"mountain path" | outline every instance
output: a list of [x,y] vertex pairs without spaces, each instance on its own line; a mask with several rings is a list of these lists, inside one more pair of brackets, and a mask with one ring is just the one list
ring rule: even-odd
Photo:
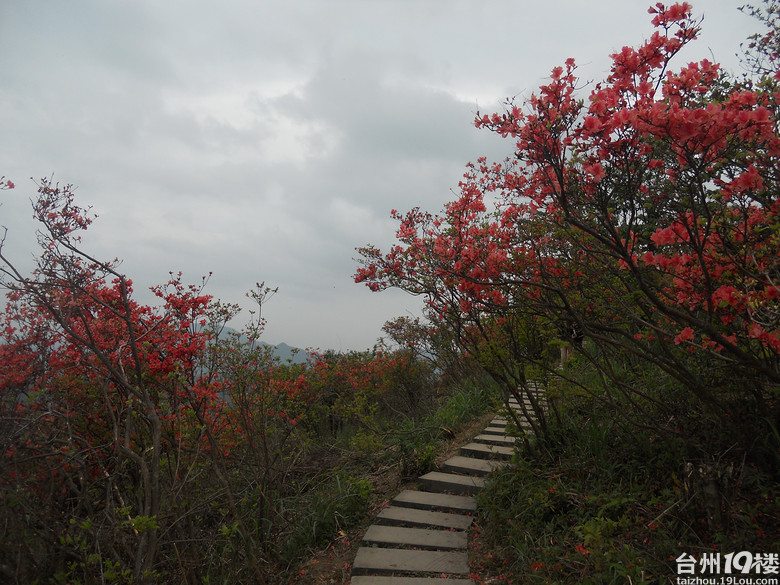
[[[410,487],[401,491],[376,516],[374,522],[365,532],[351,567],[351,585],[476,585],[471,578],[468,560],[468,531],[477,508],[476,494],[484,487],[486,475],[507,464],[513,453],[517,438],[507,434],[507,419],[495,416],[485,428],[470,441],[460,447],[458,452],[440,463],[438,470],[427,473],[418,478],[417,489]],[[525,418],[521,405],[511,397],[508,403],[523,423]],[[532,389],[536,396],[543,399],[540,389],[534,385]],[[525,397],[526,407],[530,410],[530,402]]]

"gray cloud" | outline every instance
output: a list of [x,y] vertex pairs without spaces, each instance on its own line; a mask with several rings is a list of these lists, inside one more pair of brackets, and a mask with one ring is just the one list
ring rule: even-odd
[[[281,289],[266,309],[268,341],[335,349],[366,348],[374,342],[385,319],[419,310],[419,301],[396,292],[374,295],[352,282],[354,248],[370,242],[385,246],[392,242],[395,228],[388,211],[418,205],[436,212],[450,197],[468,161],[483,155],[501,160],[512,145],[472,126],[475,110],[494,111],[507,96],[529,94],[565,57],[576,56],[586,80],[602,77],[608,68],[608,54],[651,34],[646,4],[613,0],[595,3],[559,0],[543,3],[417,0],[249,2],[76,0],[65,4],[34,0],[0,5],[0,172],[18,183],[16,191],[1,193],[0,223],[9,227],[8,251],[27,262],[34,242],[28,202],[36,187],[25,178],[54,174],[57,180],[78,184],[80,201],[100,214],[84,242],[101,257],[121,257],[141,299],[153,301],[143,289],[165,280],[168,272],[182,270],[191,282],[213,270],[209,292],[230,302],[244,302],[243,293],[258,280]],[[735,68],[738,45],[756,26],[728,0],[708,0],[693,7],[706,13],[704,37],[687,59],[715,56]]]

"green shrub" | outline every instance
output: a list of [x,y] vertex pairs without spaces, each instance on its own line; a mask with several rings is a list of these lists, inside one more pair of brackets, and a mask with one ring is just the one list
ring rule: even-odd
[[290,529],[284,537],[284,541],[279,547],[279,560],[286,565],[301,561],[302,551],[315,549],[334,539],[339,530],[345,530],[364,520],[367,513],[372,489],[368,479],[358,479],[339,473],[311,493],[290,502],[291,507],[286,514]]
[[[777,519],[780,515],[777,485],[770,472],[744,459],[738,461],[716,436],[716,429],[690,429],[663,436],[657,429],[669,419],[629,422],[615,413],[615,405],[599,399],[598,393],[571,392],[558,388],[559,422],[552,421],[549,436],[541,439],[533,453],[517,453],[512,465],[494,474],[479,497],[482,530],[480,546],[493,551],[495,560],[484,569],[523,575],[523,583],[659,583],[676,574],[675,560],[682,552],[699,553],[706,550],[772,552],[780,542]],[[640,389],[649,398],[672,397],[670,386],[656,376],[654,386],[647,377]],[[720,495],[716,512],[722,517],[715,523],[711,517],[713,511],[705,487],[716,480]],[[678,398],[679,418],[695,419]],[[666,408],[656,409],[659,419]]]

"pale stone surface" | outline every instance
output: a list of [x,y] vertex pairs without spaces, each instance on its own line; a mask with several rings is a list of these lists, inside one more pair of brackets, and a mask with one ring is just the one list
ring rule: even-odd
[[380,511],[376,519],[383,524],[387,524],[407,526],[453,528],[459,530],[467,530],[473,519],[469,516],[458,514],[423,510],[393,506],[389,506]]
[[513,454],[515,450],[511,447],[474,443],[470,443],[460,448],[461,455],[479,458],[494,458],[509,459]]
[[374,572],[421,572],[440,573],[458,575],[469,575],[469,570],[466,552],[441,551],[424,551],[414,550],[360,547],[353,565],[353,574],[364,574]]
[[453,456],[442,464],[441,471],[452,473],[460,473],[468,475],[484,476],[507,463],[497,461],[460,456]]
[[368,528],[363,538],[364,541],[382,546],[404,545],[410,547],[417,547],[429,549],[450,550],[462,550],[467,548],[467,533],[463,531],[454,531],[378,525],[373,525]]
[[473,442],[482,443],[487,443],[497,445],[508,446],[512,447],[515,445],[517,438],[510,436],[502,435],[484,434],[485,433],[474,436]]
[[433,491],[439,491],[470,495],[478,493],[484,486],[485,480],[479,477],[475,477],[439,472],[430,472],[420,477],[420,481],[429,489]]
[[404,490],[397,495],[392,501],[393,505],[414,508],[442,511],[465,512],[474,512],[477,508],[476,500],[473,497],[420,491],[414,490]]
[[505,436],[505,427],[488,427],[483,430],[481,434],[486,435]]

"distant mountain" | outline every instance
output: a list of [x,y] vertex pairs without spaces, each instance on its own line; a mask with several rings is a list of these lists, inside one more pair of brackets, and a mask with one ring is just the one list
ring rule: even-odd
[[[309,357],[305,351],[282,342],[276,345],[270,344],[263,341],[259,341],[262,346],[271,348],[274,356],[279,358],[280,362],[283,364],[289,361],[296,364],[305,363]],[[229,327],[225,327],[222,332],[222,336],[231,335],[237,335],[240,342],[248,342],[247,338],[238,331]]]
[[289,361],[293,363],[305,363],[308,357],[306,352],[297,348],[290,346],[283,342],[276,345],[271,345],[264,342],[260,342],[264,345],[273,348],[274,355],[280,359],[281,363],[285,363]]

